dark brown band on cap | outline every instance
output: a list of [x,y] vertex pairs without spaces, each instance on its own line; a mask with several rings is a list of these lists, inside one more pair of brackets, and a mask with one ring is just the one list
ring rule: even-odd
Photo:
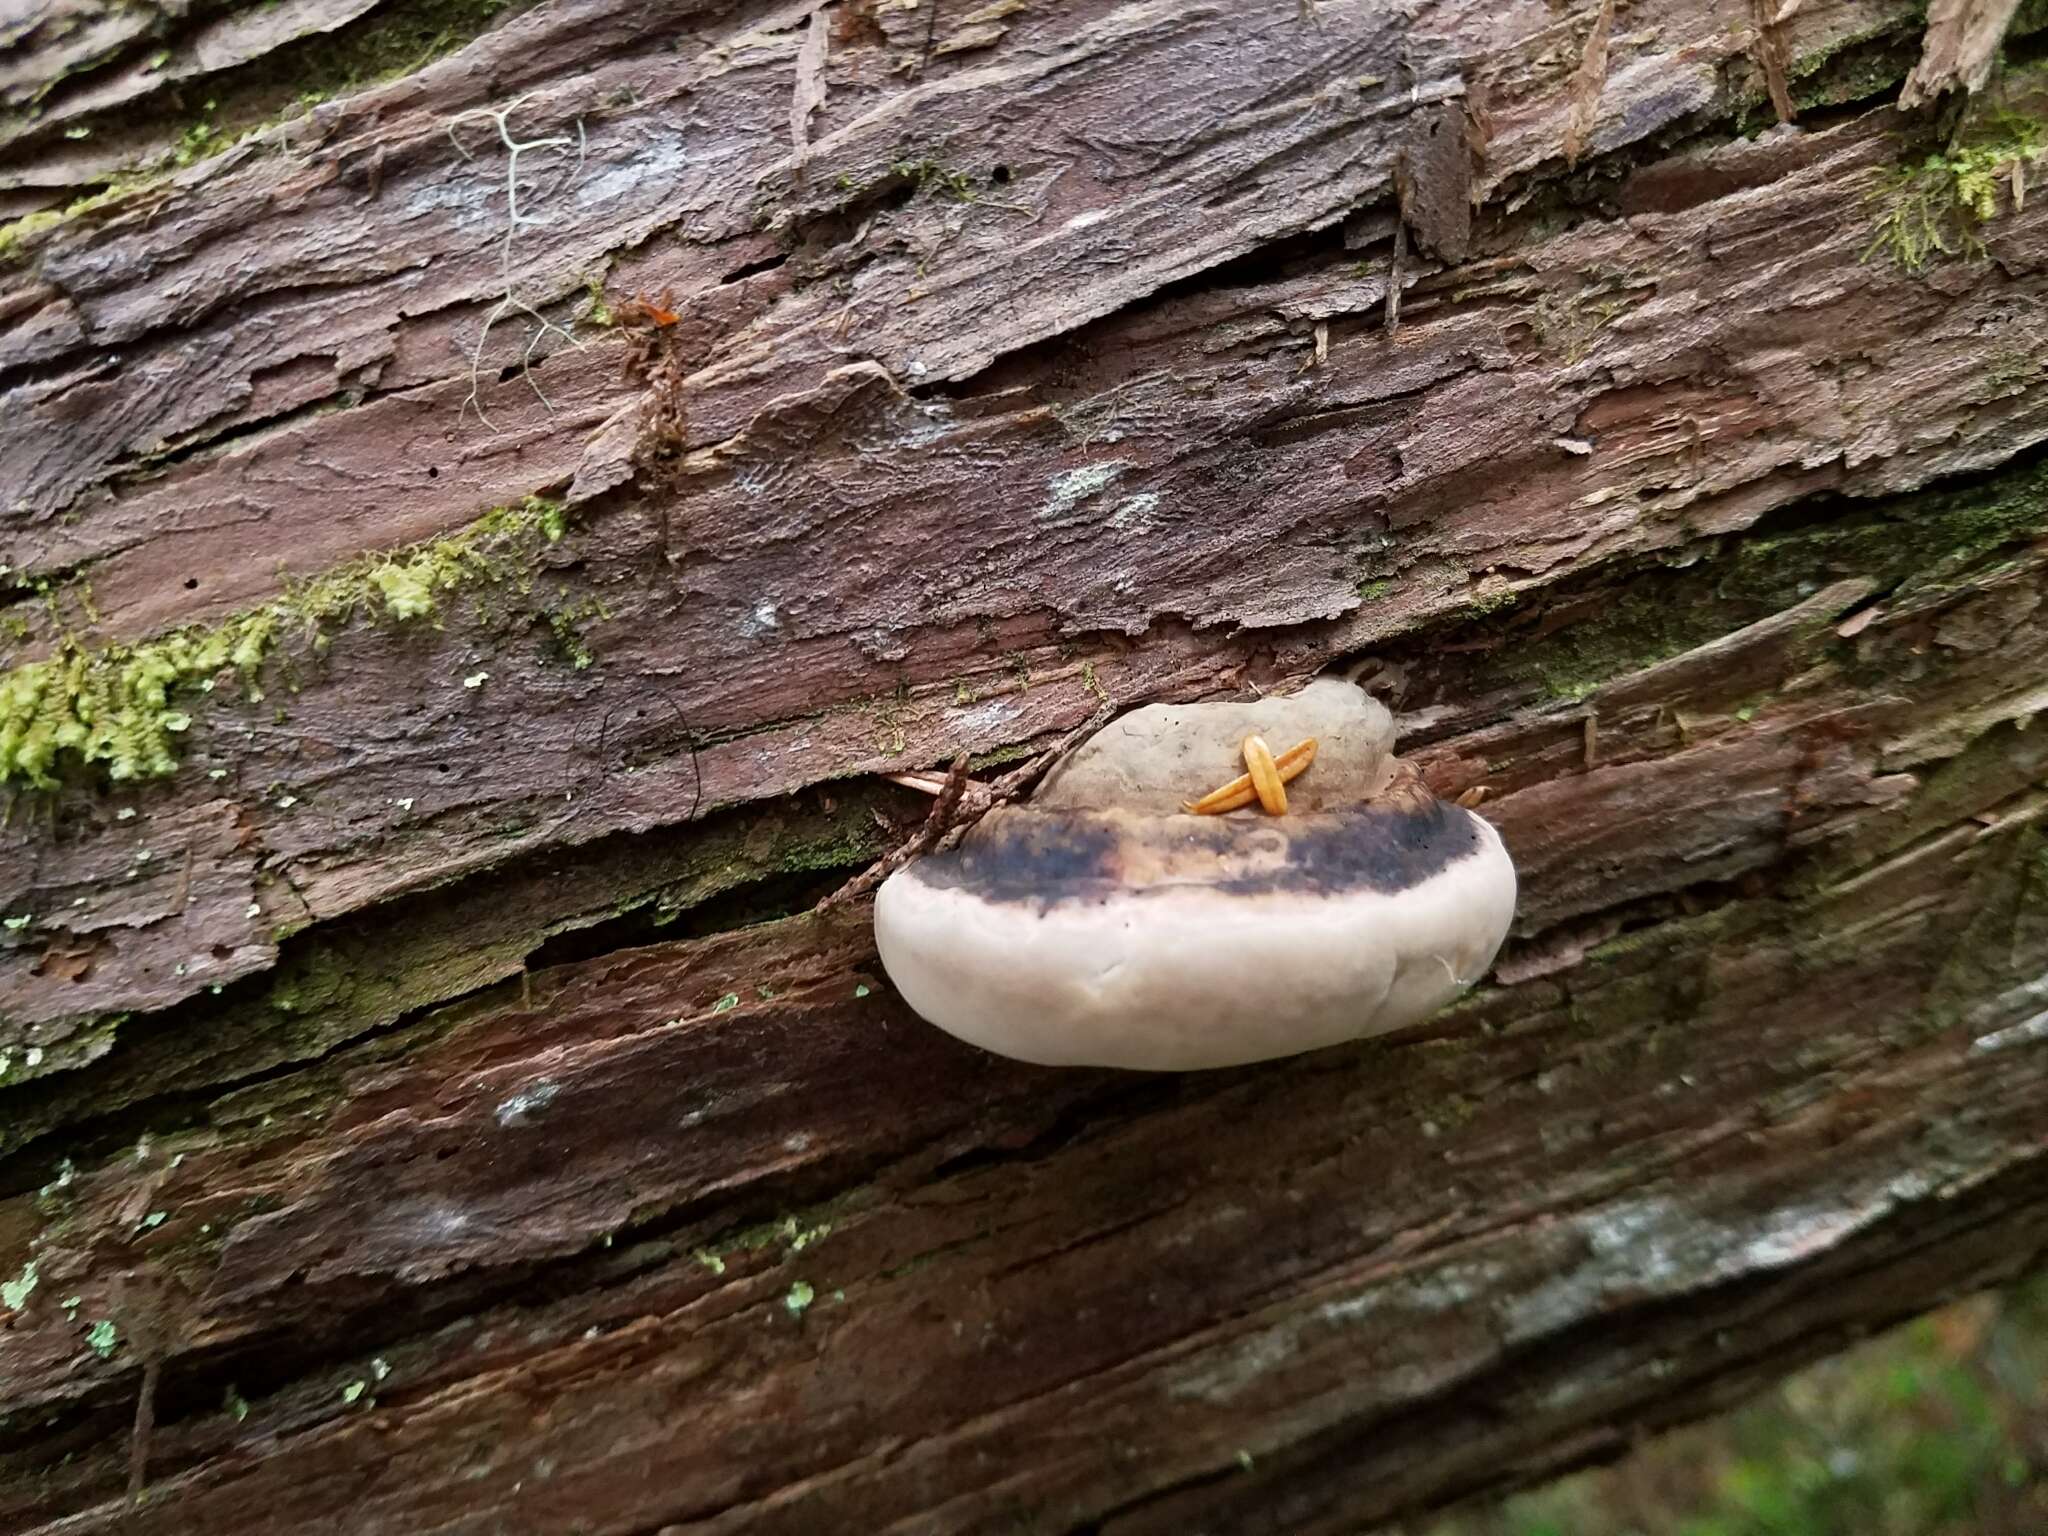
[[905,871],[930,887],[970,890],[990,902],[1048,907],[1177,887],[1200,886],[1231,894],[1285,893],[1333,897],[1356,891],[1392,895],[1419,885],[1450,866],[1482,852],[1485,842],[1476,816],[1425,793],[1384,798],[1351,810],[1285,818],[1177,816],[1153,819],[1084,811],[1022,811],[991,814],[956,850],[919,859]]

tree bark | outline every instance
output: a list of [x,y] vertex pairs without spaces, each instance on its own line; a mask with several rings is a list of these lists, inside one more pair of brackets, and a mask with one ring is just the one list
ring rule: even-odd
[[[2038,7],[2023,9],[1988,98],[1907,116],[1892,105],[1921,51],[1912,3],[1035,3],[896,0],[777,5],[306,0],[240,11],[41,0],[12,28],[0,107],[0,485],[6,488],[0,908],[0,1528],[81,1531],[1353,1531],[1610,1454],[1854,1337],[2048,1253],[2048,729],[2048,263]],[[1417,1031],[1255,1069],[1165,1078],[1031,1068],[977,1054],[911,1018],[878,973],[864,907],[809,910],[923,814],[877,775],[972,754],[992,768],[1117,705],[1285,687],[1331,664],[1362,665],[1439,793],[1480,792],[1524,879],[1516,932],[1488,984]]]

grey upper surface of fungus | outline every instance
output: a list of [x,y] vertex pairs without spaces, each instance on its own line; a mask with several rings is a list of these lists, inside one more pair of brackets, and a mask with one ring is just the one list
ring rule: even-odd
[[1339,677],[1314,679],[1297,694],[1243,702],[1150,705],[1113,720],[1050,773],[1030,802],[1033,809],[1117,809],[1140,814],[1180,814],[1184,802],[1243,773],[1242,742],[1249,733],[1262,735],[1276,755],[1308,737],[1319,742],[1315,766],[1289,787],[1290,807],[1303,812],[1354,807],[1385,788],[1391,773],[1394,724],[1388,709],[1364,690]]
[[[1385,709],[1349,682],[1324,678],[1290,698],[1140,709],[1090,738],[1028,804],[994,811],[952,851],[915,860],[884,883],[875,900],[876,938],[886,972],[912,1008],[945,1031],[1000,1054],[1035,1062],[1182,1071],[1269,1059],[1401,1027],[1425,1016],[1482,976],[1513,920],[1514,869],[1493,827],[1466,809],[1439,801],[1391,756],[1393,724]],[[1279,752],[1308,737],[1319,743],[1315,762],[1289,786],[1289,815],[1267,816],[1256,806],[1219,818],[1184,814],[1183,803],[1243,772],[1242,738],[1255,732]]]

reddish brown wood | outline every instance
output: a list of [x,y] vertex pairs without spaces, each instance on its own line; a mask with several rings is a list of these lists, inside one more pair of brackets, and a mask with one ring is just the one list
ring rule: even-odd
[[[562,0],[454,26],[436,56],[103,202],[0,238],[0,455],[11,668],[284,607],[259,686],[185,687],[174,774],[18,794],[1,848],[0,1051],[0,1529],[71,1531],[1351,1531],[1594,1456],[2048,1250],[2048,734],[2047,197],[2004,198],[1968,248],[1910,272],[1873,241],[1874,220],[1942,128],[1891,105],[1920,44],[1907,3],[1814,0],[1769,28],[1801,121],[1773,129],[1758,29],[1695,0],[1617,6],[1596,91],[1574,90],[1601,7],[1443,3],[667,6]],[[1286,685],[1334,662],[1360,666],[1403,715],[1403,747],[1443,794],[1481,791],[1525,878],[1516,935],[1489,985],[1418,1032],[1253,1070],[1172,1079],[1037,1070],[975,1054],[906,1015],[875,966],[863,908],[810,909],[923,814],[875,773],[1040,746],[1099,707]],[[270,109],[297,49],[443,13],[327,0],[199,18],[49,0],[0,76],[0,182],[15,207],[60,203],[168,144],[202,79],[222,121]],[[531,495],[558,498],[563,521],[469,561],[430,619],[395,617],[363,573]],[[506,265],[506,159],[488,112],[523,136],[581,139],[531,174]],[[124,1503],[144,1376],[155,1380],[141,1507]],[[2039,116],[2039,72],[2015,67],[2000,99]]]

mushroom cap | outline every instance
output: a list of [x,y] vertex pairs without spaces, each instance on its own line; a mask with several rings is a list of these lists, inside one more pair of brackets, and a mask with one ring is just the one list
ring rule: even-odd
[[951,1034],[1004,1056],[1045,1064],[1184,1070],[1256,1062],[1399,1028],[1423,1018],[1483,975],[1511,924],[1517,887],[1511,862],[1494,828],[1471,812],[1438,800],[1410,778],[1363,805],[1283,817],[1158,815],[1124,810],[1009,808],[993,812],[952,851],[915,860],[887,879],[875,898],[875,932],[884,969],[915,1012]]

